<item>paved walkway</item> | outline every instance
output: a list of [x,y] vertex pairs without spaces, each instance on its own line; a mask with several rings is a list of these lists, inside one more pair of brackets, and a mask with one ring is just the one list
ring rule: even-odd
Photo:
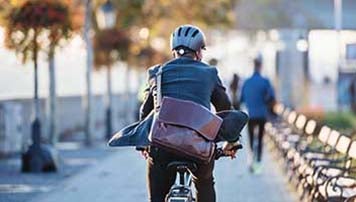
[[49,193],[58,189],[57,185],[81,173],[88,168],[95,167],[102,162],[105,158],[117,153],[110,150],[104,142],[96,142],[96,144],[90,147],[86,147],[80,142],[60,142],[56,147],[59,154],[59,172],[51,173],[21,173],[21,156],[18,154],[0,159],[0,202],[27,202],[36,196]]
[[[67,180],[56,189],[49,193],[45,193],[33,199],[32,202],[63,202],[61,201],[72,202],[82,201],[91,202],[105,202],[109,201],[128,202],[140,202],[147,201],[145,178],[145,162],[138,153],[131,148],[120,148],[115,152],[98,164]],[[288,187],[280,171],[267,154],[265,156],[264,172],[258,176],[249,174],[246,164],[247,160],[246,148],[244,149],[236,160],[222,159],[217,162],[215,171],[218,202],[255,202],[259,201],[274,202],[289,202],[296,201],[292,193],[288,191]]]

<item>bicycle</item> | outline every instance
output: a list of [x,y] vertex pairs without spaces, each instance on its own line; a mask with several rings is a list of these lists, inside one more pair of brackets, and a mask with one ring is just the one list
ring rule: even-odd
[[[183,161],[175,161],[170,163],[169,163],[167,167],[169,169],[175,169],[176,171],[176,180],[175,184],[171,187],[169,192],[166,197],[166,202],[194,202],[195,200],[193,192],[191,185],[192,185],[192,172],[193,172],[197,169],[197,165],[193,162]],[[217,160],[222,157],[226,157],[221,147],[216,150],[215,160]],[[238,150],[243,148],[241,144],[239,143],[231,149],[234,150]]]

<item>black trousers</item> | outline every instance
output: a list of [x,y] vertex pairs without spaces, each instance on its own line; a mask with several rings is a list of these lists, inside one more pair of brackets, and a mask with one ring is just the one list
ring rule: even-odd
[[[148,173],[147,171],[148,190],[149,202],[164,202],[165,198],[175,181],[176,174],[174,171],[166,169],[168,164],[173,161],[187,161],[185,159],[163,150],[155,147],[151,147],[149,152],[150,156],[147,165]],[[197,164],[198,169],[193,173],[193,181],[195,185],[196,191],[196,202],[215,202],[216,198],[214,186],[213,170],[214,166],[214,159],[208,164]]]
[[[266,119],[253,119],[253,118],[249,120],[248,125],[249,140],[250,144],[251,151],[255,152],[254,149],[254,143],[256,136],[258,141],[257,146],[257,161],[260,162],[262,157],[263,144],[264,126],[266,122]],[[255,128],[259,129],[258,130],[257,134],[255,134]]]

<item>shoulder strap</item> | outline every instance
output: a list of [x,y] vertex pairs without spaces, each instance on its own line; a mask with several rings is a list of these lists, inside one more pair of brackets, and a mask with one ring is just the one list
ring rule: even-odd
[[162,98],[161,88],[162,74],[162,70],[163,66],[161,64],[160,66],[157,73],[156,72],[156,77],[157,93],[157,104],[156,109],[160,109],[159,108],[161,104]]

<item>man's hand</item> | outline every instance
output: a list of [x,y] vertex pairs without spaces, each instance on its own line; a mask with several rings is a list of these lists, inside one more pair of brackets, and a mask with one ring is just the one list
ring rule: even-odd
[[149,156],[148,149],[148,147],[136,147],[137,152],[138,151],[140,151],[141,154],[145,160],[147,160]]
[[225,155],[232,157],[230,158],[232,159],[236,158],[237,149],[233,148],[239,143],[235,142],[233,143],[225,142],[222,148]]
[[149,156],[149,154],[147,150],[141,150],[141,152],[140,150],[141,154],[145,160],[147,160]]

